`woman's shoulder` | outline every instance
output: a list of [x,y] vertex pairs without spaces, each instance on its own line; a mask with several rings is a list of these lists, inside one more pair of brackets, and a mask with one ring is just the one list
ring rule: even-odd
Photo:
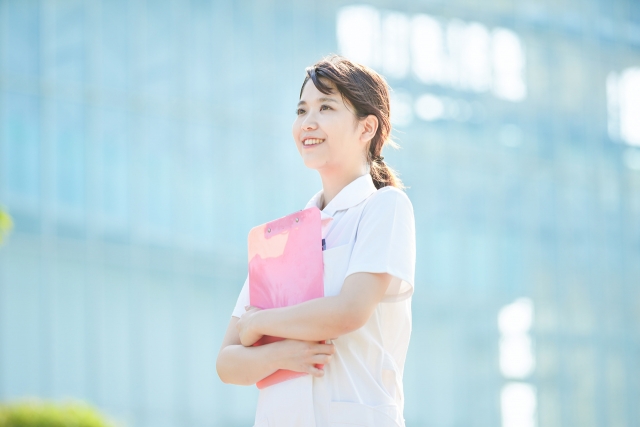
[[387,186],[377,190],[371,195],[369,200],[365,209],[387,209],[393,207],[402,207],[407,208],[413,211],[413,207],[411,201],[406,193],[402,190],[392,186]]
[[361,221],[374,222],[380,222],[413,221],[414,215],[413,205],[409,198],[405,192],[395,187],[388,186],[377,190],[366,200],[366,204],[362,212]]
[[[357,240],[363,241],[365,245],[371,246],[371,248],[381,248],[386,246],[397,248],[411,248],[415,246],[415,218],[412,203],[405,192],[395,187],[384,187],[372,193],[367,200],[359,220],[358,227]],[[403,250],[399,250],[398,254],[404,254]]]

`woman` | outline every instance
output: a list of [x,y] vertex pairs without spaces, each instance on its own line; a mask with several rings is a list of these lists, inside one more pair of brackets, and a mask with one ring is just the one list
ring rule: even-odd
[[[415,265],[415,234],[413,208],[399,181],[381,156],[383,146],[390,143],[390,111],[388,87],[384,79],[374,71],[338,56],[330,56],[308,68],[302,87],[293,132],[295,143],[306,166],[319,172],[323,187],[305,207],[318,206],[324,219],[331,218],[322,229],[327,249],[323,251],[325,297],[288,307],[265,310],[249,307],[248,282],[244,284],[227,330],[217,361],[218,374],[224,383],[251,385],[279,369],[287,369],[311,374],[270,386],[260,391],[255,426],[404,426],[402,375],[411,329],[411,303]],[[249,347],[263,335],[283,337],[283,341],[256,347]],[[317,369],[314,364],[325,364],[323,369]]]

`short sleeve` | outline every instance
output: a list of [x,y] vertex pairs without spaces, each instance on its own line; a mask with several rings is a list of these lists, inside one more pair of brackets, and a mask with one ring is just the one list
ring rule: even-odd
[[393,276],[383,302],[399,301],[408,298],[413,294],[416,256],[415,243],[415,222],[412,204],[405,193],[393,187],[386,187],[377,191],[367,203],[364,209],[358,225],[356,237],[349,264],[345,277],[358,272],[387,273]]
[[240,318],[245,312],[245,306],[250,305],[249,286],[249,277],[248,275],[241,290],[239,295],[234,309],[231,316]]

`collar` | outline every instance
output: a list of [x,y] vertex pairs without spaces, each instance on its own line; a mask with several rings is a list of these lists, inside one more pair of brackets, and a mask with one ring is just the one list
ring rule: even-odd
[[[339,211],[348,209],[362,202],[377,190],[373,182],[371,175],[368,173],[354,180],[342,189],[321,212],[323,220],[327,216],[332,217]],[[323,194],[323,190],[318,191],[307,204],[305,209],[314,206],[320,208],[320,204]]]

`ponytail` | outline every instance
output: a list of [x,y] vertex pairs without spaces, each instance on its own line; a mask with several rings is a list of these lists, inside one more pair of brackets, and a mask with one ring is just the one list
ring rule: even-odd
[[388,186],[392,186],[401,189],[405,188],[402,182],[397,176],[397,172],[384,162],[384,157],[379,156],[368,161],[370,166],[370,172],[374,185],[378,189]]

